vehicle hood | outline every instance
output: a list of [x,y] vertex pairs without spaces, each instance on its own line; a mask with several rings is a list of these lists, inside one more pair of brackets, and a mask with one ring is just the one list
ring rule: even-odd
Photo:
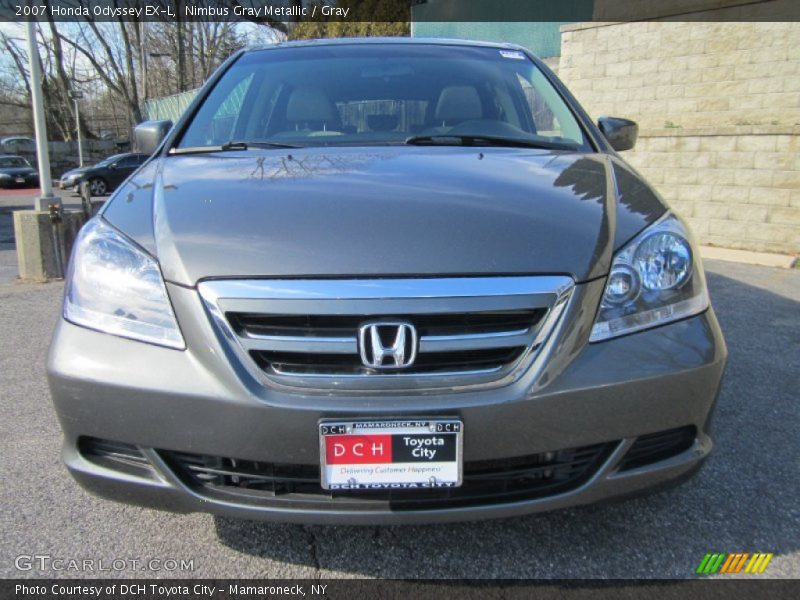
[[[568,274],[580,282],[607,274],[614,249],[664,212],[664,204],[622,163],[602,154],[580,154],[527,149],[402,146],[251,151],[162,157],[138,172],[114,197],[103,215],[157,256],[166,280],[189,286],[206,277],[352,277],[529,274]],[[628,194],[627,204],[621,204],[615,182],[620,169],[641,188]]]
[[6,174],[12,176],[28,176],[36,173],[36,170],[31,167],[4,167],[0,169],[0,173]]
[[79,176],[83,174],[92,169],[92,167],[81,167],[83,168],[78,168],[70,170],[62,174],[61,179],[65,179]]

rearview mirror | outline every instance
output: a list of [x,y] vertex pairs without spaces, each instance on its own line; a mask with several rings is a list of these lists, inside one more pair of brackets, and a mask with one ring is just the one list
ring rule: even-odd
[[138,153],[139,152],[150,155],[157,149],[172,127],[172,121],[168,120],[158,120],[156,121],[145,121],[136,126],[134,130],[134,137]]
[[612,147],[618,151],[624,151],[632,149],[636,143],[638,135],[638,125],[633,121],[627,119],[614,117],[601,117],[598,121],[598,125],[601,131]]

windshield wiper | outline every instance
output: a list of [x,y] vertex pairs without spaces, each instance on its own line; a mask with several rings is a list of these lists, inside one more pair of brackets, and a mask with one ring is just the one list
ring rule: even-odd
[[179,148],[174,148],[169,152],[172,154],[194,154],[209,153],[229,151],[239,151],[246,150],[251,147],[260,148],[292,149],[302,147],[296,145],[272,142],[253,141],[249,142],[235,140],[231,140],[219,146],[207,146]]
[[567,143],[511,138],[501,136],[466,134],[433,134],[431,135],[418,135],[407,138],[404,143],[410,145],[453,145],[476,146],[497,146],[565,150],[576,150],[577,146]]

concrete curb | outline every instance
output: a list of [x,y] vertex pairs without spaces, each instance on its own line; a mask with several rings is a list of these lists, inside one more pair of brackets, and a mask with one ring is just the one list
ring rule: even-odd
[[794,267],[798,259],[794,256],[778,254],[723,248],[708,246],[700,246],[700,254],[703,259],[711,259],[782,268],[790,269]]

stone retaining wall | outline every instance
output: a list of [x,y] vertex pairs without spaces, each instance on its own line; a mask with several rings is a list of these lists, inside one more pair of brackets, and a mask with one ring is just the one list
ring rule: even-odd
[[562,53],[558,68],[559,75],[593,117],[608,115],[632,118],[640,124],[640,140],[635,149],[624,155],[689,222],[700,242],[733,248],[800,254],[800,42],[800,22],[677,22],[668,20],[622,23],[582,23],[562,27]]

